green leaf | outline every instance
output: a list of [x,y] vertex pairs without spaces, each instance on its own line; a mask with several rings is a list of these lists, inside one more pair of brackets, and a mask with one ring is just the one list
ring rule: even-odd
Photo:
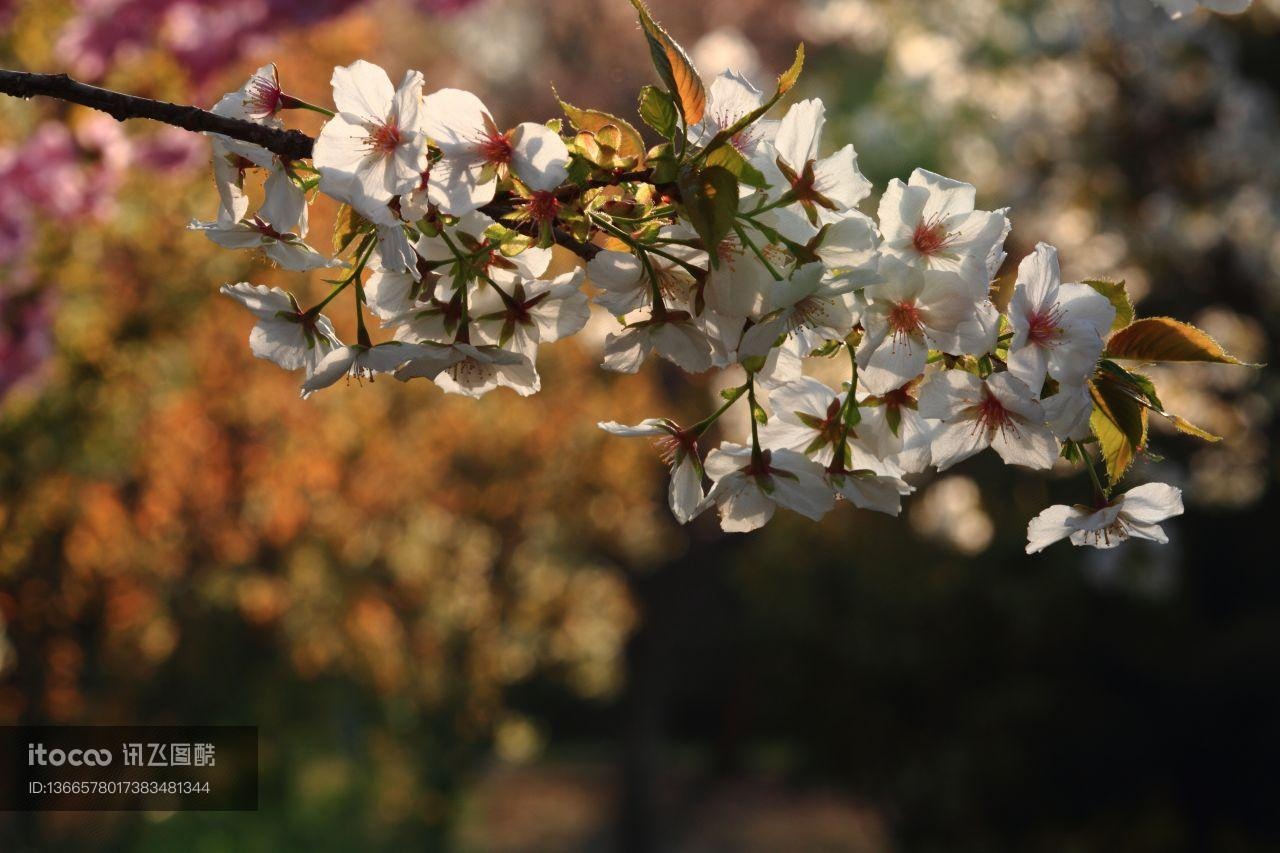
[[348,204],[342,204],[339,209],[336,218],[333,236],[333,249],[335,255],[339,255],[345,251],[355,239],[369,224],[368,220]]
[[711,166],[695,174],[684,176],[679,183],[685,209],[691,224],[703,241],[714,266],[718,266],[718,254],[716,249],[734,226],[739,200],[739,187],[737,178],[725,168],[718,166]]
[[1208,334],[1194,326],[1166,317],[1157,317],[1138,320],[1112,335],[1106,345],[1105,355],[1111,358],[1158,362],[1208,362],[1239,365],[1244,363],[1229,354]]
[[619,136],[609,142],[617,141],[616,151],[623,157],[635,159],[637,165],[643,163],[646,151],[646,147],[642,137],[638,130],[623,119],[598,110],[579,108],[559,98],[553,87],[553,92],[574,129],[580,132],[586,131],[599,136],[602,132],[611,138],[615,129]]
[[678,116],[677,109],[670,95],[654,86],[647,85],[642,88],[639,103],[639,113],[644,122],[665,139],[671,139],[676,135]]
[[730,145],[724,145],[712,152],[706,159],[706,165],[711,166],[720,166],[731,172],[741,183],[757,188],[767,188],[768,182],[763,173],[747,161],[737,149]]
[[643,0],[630,0],[637,11],[648,42],[655,67],[683,116],[687,128],[702,120],[706,104],[706,91],[701,79],[686,53],[652,17]]
[[1126,291],[1124,281],[1114,282],[1103,280],[1085,280],[1084,283],[1108,299],[1115,310],[1115,316],[1110,331],[1117,331],[1130,325],[1135,320],[1135,313]]
[[1148,422],[1148,410],[1117,384],[1101,376],[1089,382],[1089,390],[1095,406],[1089,420],[1092,430],[1098,441],[1112,487],[1120,480],[1138,452],[1145,447]]

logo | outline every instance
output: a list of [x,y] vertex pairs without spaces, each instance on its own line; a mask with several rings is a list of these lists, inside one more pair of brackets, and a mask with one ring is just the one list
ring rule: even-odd
[[112,763],[112,755],[109,749],[76,749],[64,750],[55,748],[51,750],[47,749],[43,743],[28,743],[28,766],[106,766]]

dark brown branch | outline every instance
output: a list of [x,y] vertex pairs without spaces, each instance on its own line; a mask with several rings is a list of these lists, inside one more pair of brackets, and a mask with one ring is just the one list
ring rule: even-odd
[[269,128],[249,121],[225,117],[198,108],[121,93],[84,84],[64,74],[41,74],[0,69],[0,93],[26,99],[38,95],[75,103],[105,112],[120,121],[136,118],[150,119],[191,131],[215,133],[260,146],[286,159],[305,159],[311,157],[314,139],[299,131]]

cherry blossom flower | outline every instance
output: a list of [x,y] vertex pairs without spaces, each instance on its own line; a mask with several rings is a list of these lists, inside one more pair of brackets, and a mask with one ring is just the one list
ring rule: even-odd
[[671,476],[668,491],[669,506],[673,514],[681,524],[686,524],[699,513],[704,496],[702,483],[703,470],[696,443],[696,436],[689,430],[681,429],[677,423],[667,419],[646,419],[636,426],[627,426],[613,421],[597,423],[599,428],[614,435],[626,437],[651,437],[663,460],[670,468]]
[[425,135],[422,97],[423,77],[419,71],[408,71],[397,89],[382,68],[361,59],[348,66],[335,68],[332,79],[337,114],[325,124],[315,144],[313,162],[321,174],[320,191],[348,202],[373,221],[389,224],[393,219],[386,205],[394,198],[414,189],[427,165],[428,154]]
[[972,185],[953,180],[922,169],[915,169],[906,185],[897,178],[890,182],[880,202],[878,215],[885,253],[913,267],[958,272],[978,296],[985,295],[991,279],[989,260],[994,256],[1002,259],[998,248],[1007,232],[1007,218],[1002,211],[987,212],[974,209],[975,189]]
[[1181,490],[1163,483],[1147,483],[1094,507],[1058,505],[1051,506],[1032,519],[1028,526],[1028,542],[1025,553],[1034,554],[1068,536],[1072,544],[1103,549],[1111,548],[1130,538],[1143,539],[1163,544],[1169,539],[1159,525],[1163,520],[1183,514]]
[[857,507],[896,516],[900,514],[902,497],[912,493],[915,489],[898,477],[878,475],[869,470],[849,471],[828,471],[824,472],[826,481],[839,497],[845,499]]
[[282,268],[299,271],[331,267],[340,263],[321,255],[302,239],[307,230],[307,212],[305,195],[283,169],[276,168],[266,182],[266,198],[257,215],[237,221],[230,220],[223,211],[214,222],[192,221],[187,228],[203,232],[213,242],[223,247],[237,249],[259,249]]
[[769,390],[769,402],[774,416],[760,429],[759,436],[763,447],[798,451],[826,467],[836,458],[836,450],[843,440],[844,450],[841,459],[847,470],[866,470],[879,474],[898,474],[897,469],[876,456],[865,447],[859,435],[859,427],[846,428],[843,416],[847,393],[837,393],[820,381],[809,377],[801,377]]
[[[717,76],[707,88],[707,103],[703,120],[689,130],[689,141],[698,146],[707,145],[716,134],[727,129],[763,103],[763,93],[742,75],[734,71],[726,70]],[[730,144],[745,158],[759,168],[768,162],[769,148],[777,133],[779,121],[759,119],[730,138]]]
[[528,357],[489,345],[477,346],[464,342],[455,342],[451,344],[423,344],[422,354],[403,365],[395,372],[395,377],[402,381],[420,377],[432,380],[445,392],[478,398],[499,387],[508,387],[521,396],[529,396],[540,389],[540,382],[533,364]]
[[478,209],[493,199],[499,181],[512,173],[533,192],[555,190],[567,177],[568,149],[558,134],[544,125],[526,121],[507,133],[500,131],[488,110],[474,94],[459,89],[443,89],[426,96],[425,103],[427,134],[443,153],[443,158],[431,166],[428,179],[428,198],[442,211],[451,215],[461,215]]
[[1007,372],[997,373],[984,380],[973,374],[960,370],[946,370],[929,376],[921,387],[918,411],[922,417],[943,422],[933,436],[932,451],[933,463],[941,471],[990,447],[1008,464],[1044,469],[1051,467],[1058,454],[1058,444],[1051,430],[1046,426],[1043,409],[1026,385]]
[[270,360],[286,370],[306,369],[309,376],[329,352],[340,344],[331,322],[321,314],[311,314],[301,311],[293,296],[278,288],[242,282],[234,285],[224,285],[219,292],[238,300],[259,319],[249,337],[251,351],[256,357]]
[[879,395],[867,395],[859,400],[860,421],[858,427],[858,434],[862,443],[871,454],[904,473],[919,473],[924,471],[932,462],[931,444],[937,422],[924,419],[919,413],[916,393],[921,380],[917,378]]
[[579,332],[590,318],[589,302],[581,287],[586,273],[581,267],[549,280],[534,279],[528,280],[510,272],[494,274],[494,284],[480,288],[472,299],[470,308],[475,336],[479,342],[497,345],[533,359],[539,343],[549,343]]
[[886,282],[868,287],[862,292],[867,304],[860,315],[865,334],[858,350],[860,378],[865,387],[874,394],[883,394],[900,387],[923,371],[930,348],[955,355],[982,351],[992,338],[981,318],[972,291],[959,275],[950,271],[913,268],[894,261],[887,261],[880,266]]
[[722,529],[727,532],[748,532],[762,526],[772,518],[778,506],[790,509],[816,521],[822,518],[834,505],[834,494],[825,481],[821,466],[797,452],[784,449],[762,451],[758,460],[753,460],[751,448],[733,443],[725,443],[708,454],[704,467],[713,484],[703,504],[703,509],[716,504]]
[[608,335],[605,342],[603,368],[628,374],[637,372],[650,351],[669,360],[689,373],[702,373],[712,366],[710,347],[707,337],[698,327],[686,311],[669,311],[659,316],[627,325],[622,331]]
[[1057,249],[1041,242],[1020,265],[1014,293],[1009,306],[1009,316],[1014,332],[1007,361],[1009,371],[1034,390],[1039,390],[1047,375],[1060,383],[1079,387],[1093,371],[1103,350],[1103,339],[1114,320],[1115,310],[1107,298],[1085,284],[1062,284]]
[[367,379],[372,382],[375,374],[392,372],[401,365],[414,358],[422,357],[425,353],[423,347],[398,341],[390,341],[373,346],[358,344],[338,347],[332,350],[320,361],[301,387],[301,398],[306,399],[319,390],[330,386],[343,376],[353,377],[360,381]]
[[[587,264],[587,279],[602,291],[593,298],[596,303],[613,315],[620,316],[651,305],[653,287],[649,277],[649,269],[657,280],[657,287],[666,305],[690,311],[695,278],[683,264],[705,270],[708,264],[706,252],[676,243],[663,245],[664,255],[650,254],[648,268],[635,253],[606,250],[598,252]],[[669,226],[659,230],[659,239],[691,239],[696,236],[692,230],[684,226]]]
[[802,353],[806,354],[822,345],[827,340],[841,340],[854,328],[856,300],[853,294],[855,286],[852,282],[827,278],[822,263],[812,263],[799,268],[785,281],[776,283],[766,307],[771,312],[744,334],[739,350],[740,357],[764,356],[780,336],[793,334],[799,342]]
[[850,210],[871,193],[871,183],[858,168],[857,157],[852,145],[847,145],[828,157],[818,159],[820,135],[825,123],[825,107],[819,99],[811,99],[794,104],[780,122],[774,142],[776,157],[774,174],[780,173],[783,180],[770,183],[788,189],[791,195],[803,208],[812,221],[819,220],[818,210],[840,212]]

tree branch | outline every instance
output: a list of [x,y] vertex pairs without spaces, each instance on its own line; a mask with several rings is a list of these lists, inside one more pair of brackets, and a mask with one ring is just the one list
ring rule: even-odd
[[81,83],[64,74],[41,74],[0,69],[0,93],[24,99],[39,95],[75,103],[105,112],[120,121],[136,118],[150,119],[191,131],[215,133],[260,146],[287,160],[311,158],[314,139],[299,131],[269,128],[249,121],[221,116],[199,108],[116,92]]
[[[193,106],[181,105],[104,89],[79,82],[64,74],[43,74],[0,69],[0,93],[26,99],[39,95],[74,103],[102,111],[119,121],[137,118],[146,118],[191,131],[215,133],[260,146],[286,159],[311,159],[314,140],[300,131],[275,129],[248,121],[221,116]],[[578,241],[558,227],[555,231],[556,241],[589,260],[599,251],[599,246]],[[496,199],[481,210],[495,218],[511,211],[510,199]],[[536,237],[538,227],[531,225],[519,229]]]

